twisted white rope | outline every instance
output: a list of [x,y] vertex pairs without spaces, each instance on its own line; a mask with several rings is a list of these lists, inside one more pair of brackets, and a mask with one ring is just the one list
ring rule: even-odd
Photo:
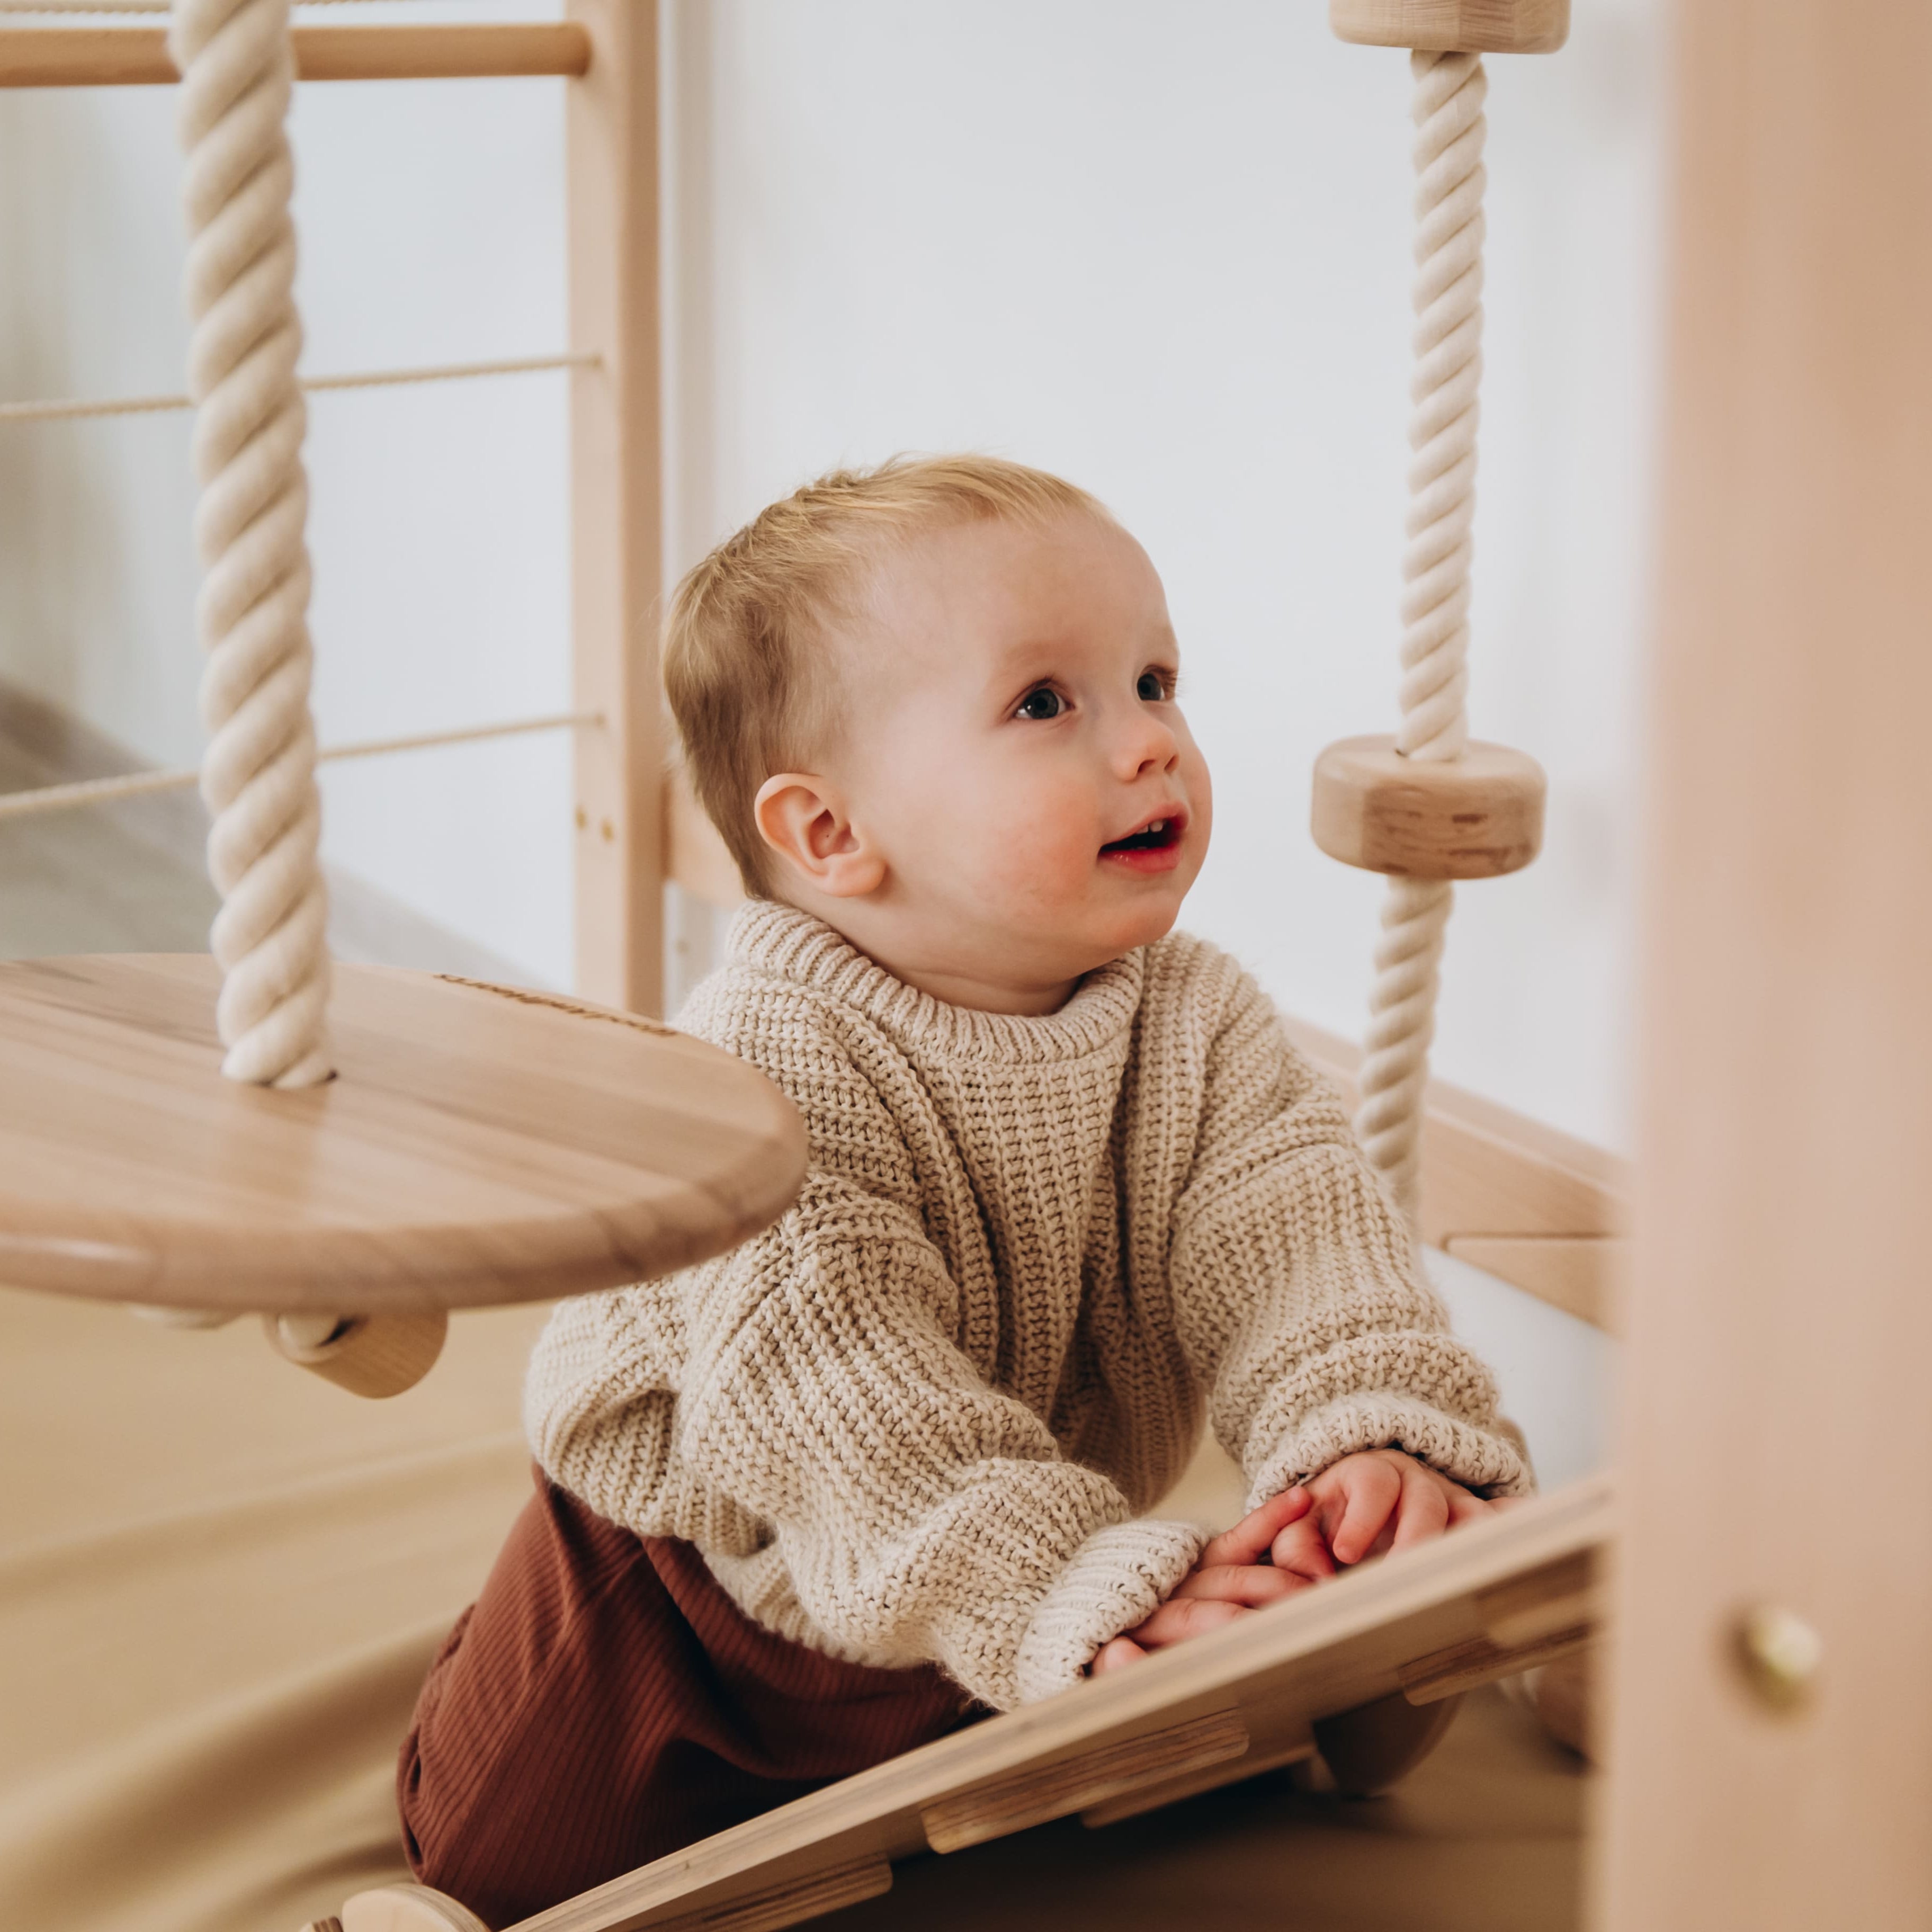
[[311,580],[304,539],[308,488],[301,459],[306,407],[295,375],[302,337],[292,295],[296,248],[290,207],[294,171],[284,126],[293,85],[290,0],[176,0],[170,31],[170,50],[183,76],[177,110],[186,164],[184,197],[190,236],[184,290],[192,322],[188,388],[198,407],[192,449],[200,490],[194,532],[205,574],[196,615],[208,659],[201,688],[202,714],[212,735],[202,766],[202,792],[214,820],[208,843],[209,872],[224,901],[210,940],[225,976],[216,1016],[230,1078],[294,1088],[328,1078],[326,897],[317,854],[321,821],[308,700],[312,659],[305,617]]
[[[1418,760],[1456,760],[1467,746],[1466,668],[1480,357],[1485,76],[1480,55],[1417,52],[1413,53],[1416,220],[1408,508],[1403,566],[1401,717],[1396,749]],[[1448,881],[1390,879],[1377,948],[1356,1130],[1398,1204],[1414,1218],[1421,1121],[1440,962],[1454,893]]]

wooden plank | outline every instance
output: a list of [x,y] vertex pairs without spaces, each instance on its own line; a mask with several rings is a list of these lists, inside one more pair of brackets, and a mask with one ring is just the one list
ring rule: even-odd
[[892,1888],[892,1864],[882,1859],[868,1858],[685,1915],[665,1922],[665,1932],[772,1932],[887,1893]]
[[1556,1660],[1583,1648],[1598,1634],[1595,1625],[1586,1622],[1565,1626],[1528,1642],[1506,1646],[1480,1636],[1415,1660],[1401,1672],[1402,1693],[1409,1702],[1419,1706],[1437,1702],[1508,1676]]
[[1628,1239],[1600,1236],[1474,1236],[1451,1234],[1442,1242],[1447,1252],[1528,1291],[1558,1308],[1611,1334],[1622,1334],[1622,1303],[1632,1247]]
[[[564,22],[296,26],[292,38],[298,79],[313,81],[581,76],[588,71],[592,41],[580,25]],[[0,88],[174,84],[178,79],[162,28],[115,27],[0,28]]]
[[[1423,1132],[1420,1222],[1424,1238],[1597,1325],[1614,1329],[1627,1250],[1618,1238],[1628,1231],[1634,1174],[1629,1162],[1559,1130],[1448,1082],[1430,1081]],[[1312,1024],[1291,1018],[1285,1023],[1296,1046],[1336,1083],[1352,1110],[1358,1101],[1359,1046]]]
[[1184,1775],[1141,1787],[1081,1810],[1082,1823],[1090,1828],[1100,1828],[1306,1760],[1316,1754],[1316,1747],[1312,1730],[1305,1728],[1291,1741],[1268,1748],[1252,1748],[1239,1758],[1217,1762]]
[[937,1853],[953,1852],[1100,1804],[1150,1784],[1167,1783],[1245,1756],[1250,1744],[1246,1726],[1238,1714],[1222,1712],[1136,1735],[1070,1757],[1028,1765],[1016,1772],[956,1793],[922,1809],[922,1821],[928,1845]]
[[747,1063],[658,1024],[556,997],[338,962],[330,1020],[340,1079],[295,1093],[224,1080],[214,1022],[219,971],[207,956],[101,956],[0,964],[0,1277],[17,1286],[161,1306],[373,1314],[542,1298],[617,1286],[722,1251],[769,1222],[790,1200],[804,1171],[805,1136],[794,1108]]
[[1254,1736],[1269,1738],[1400,1692],[1402,1666],[1481,1636],[1478,1594],[1528,1573],[1547,1571],[1560,1586],[1565,1558],[1601,1546],[1611,1533],[1613,1509],[1607,1484],[1595,1480],[1527,1502],[1432,1544],[1376,1563],[1047,1701],[986,1720],[710,1838],[524,1921],[514,1932],[631,1932],[867,1858],[899,1858],[926,1850],[924,1814],[948,1798],[1029,1768],[1075,1757],[1201,1718],[1255,1711]]
[[576,986],[587,998],[651,1014],[662,1009],[664,743],[656,632],[662,573],[657,7],[632,0],[571,0],[568,21],[592,46],[590,71],[567,92],[566,134],[572,350],[598,358],[572,375],[571,410],[574,708],[602,714],[604,728],[574,734]]
[[[1932,1922],[1932,1518],[1916,1486],[1932,1336],[1932,789],[1924,778],[1925,722],[1932,712],[1924,562],[1932,519],[1932,12],[1918,0],[1702,0],[1673,9],[1675,161],[1657,639],[1652,668],[1640,1122],[1643,1198],[1630,1289],[1624,1458],[1631,1485],[1618,1607],[1606,1834],[1594,1922],[1610,1932],[1683,1932],[1714,1925],[1898,1932]],[[1790,1700],[1744,1666],[1744,1618],[1772,1606],[1799,1618],[1822,1642],[1814,1694]]]

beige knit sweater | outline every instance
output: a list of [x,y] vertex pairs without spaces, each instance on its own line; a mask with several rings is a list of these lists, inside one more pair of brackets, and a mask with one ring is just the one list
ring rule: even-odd
[[1490,1376],[1453,1336],[1330,1089],[1298,1058],[1256,983],[1213,946],[1178,933],[1090,974],[1057,1014],[1026,1018],[952,1007],[898,982],[815,918],[762,902],[736,916],[726,966],[698,988],[680,1023],[758,1066],[794,1100],[810,1132],[812,1165],[800,1198],[776,1226],[725,1257],[671,1278],[563,1304],[538,1343],[526,1385],[526,1426],[542,1467],[596,1511],[639,1532],[688,1539],[750,1617],[820,1651],[880,1666],[935,1660],[980,1700],[1004,1709],[1071,1685],[1100,1644],[1142,1620],[1192,1564],[1204,1538],[1194,1526],[1138,1518],[1178,1478],[1198,1440],[1204,1407],[1258,1502],[1358,1449],[1396,1444],[1466,1484],[1497,1493],[1526,1485],[1516,1449],[1498,1432]]

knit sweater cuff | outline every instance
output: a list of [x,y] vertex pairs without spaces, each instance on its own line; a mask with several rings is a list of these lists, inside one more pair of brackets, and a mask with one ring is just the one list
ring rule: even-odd
[[1515,1445],[1502,1433],[1480,1428],[1404,1394],[1370,1390],[1338,1399],[1299,1418],[1296,1426],[1255,1466],[1249,1483],[1247,1507],[1251,1509],[1352,1454],[1387,1447],[1401,1450],[1467,1487],[1490,1496],[1526,1494],[1534,1486],[1529,1471]]
[[1019,1702],[1029,1704],[1054,1695],[1076,1684],[1100,1646],[1144,1620],[1192,1568],[1207,1539],[1207,1532],[1190,1523],[1140,1520],[1100,1529],[1083,1543],[1038,1605],[1020,1644],[1016,1663]]

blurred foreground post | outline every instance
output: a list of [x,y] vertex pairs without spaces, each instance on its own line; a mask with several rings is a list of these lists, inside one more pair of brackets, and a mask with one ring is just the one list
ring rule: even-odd
[[1600,1932],[1921,1928],[1932,1922],[1932,632],[1926,565],[1932,533],[1932,12],[1918,0],[1680,0],[1660,631],[1654,669],[1641,1229],[1630,1316],[1618,1690],[1596,1902]]

